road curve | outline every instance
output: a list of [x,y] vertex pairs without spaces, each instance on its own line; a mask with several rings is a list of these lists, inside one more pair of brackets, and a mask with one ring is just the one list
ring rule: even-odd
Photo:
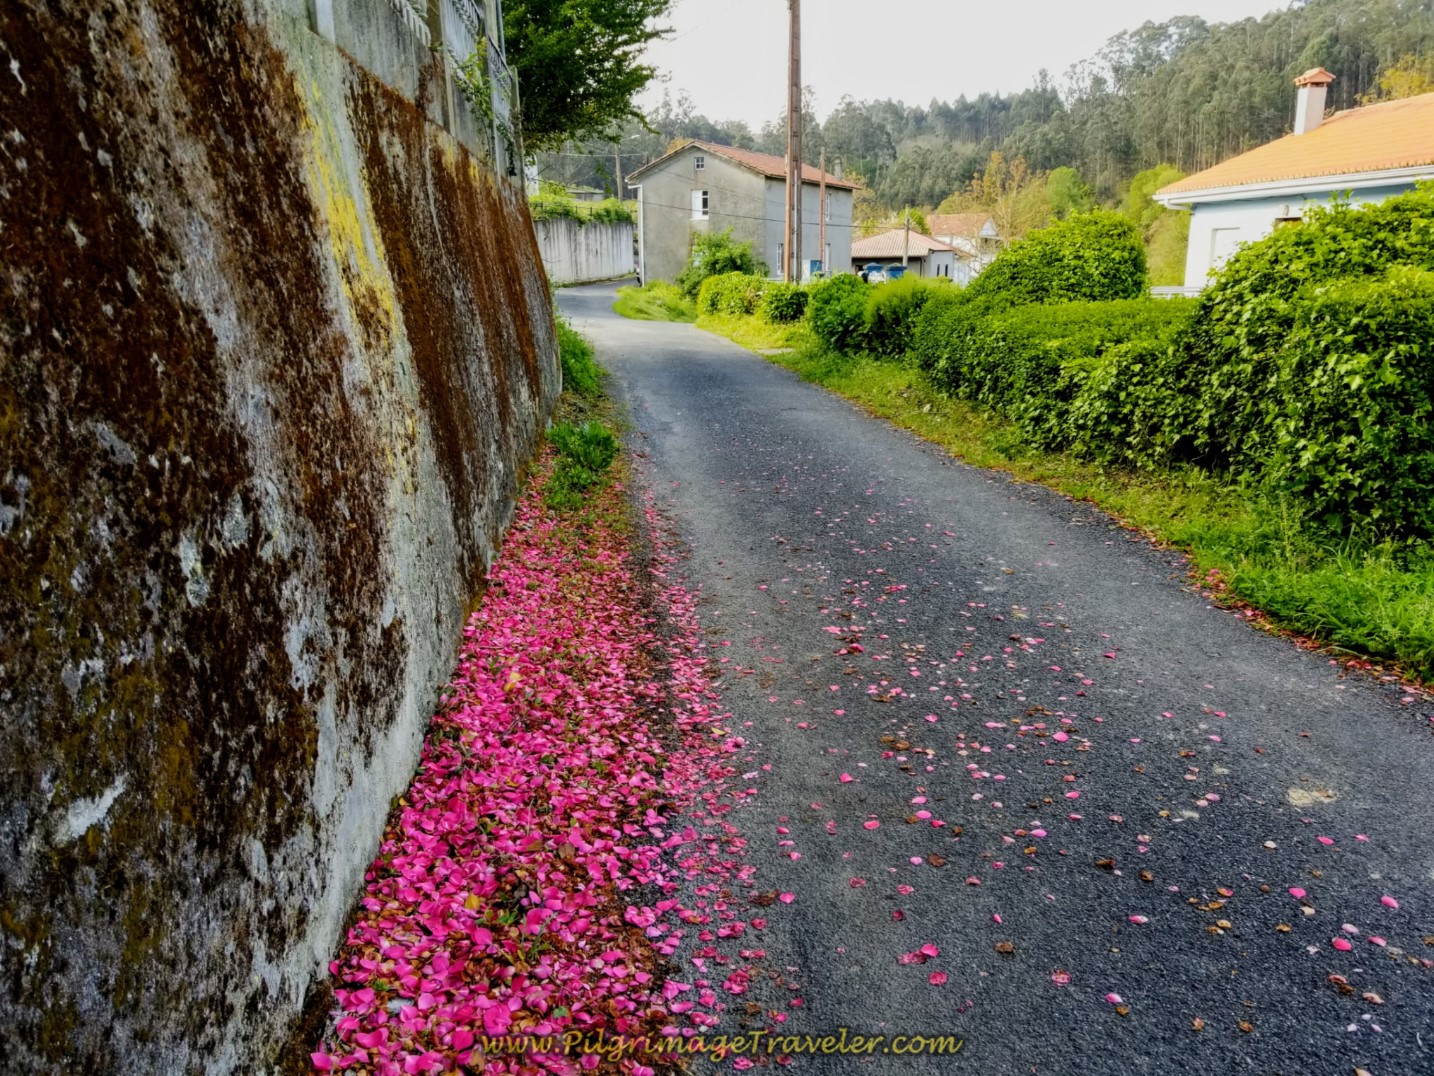
[[[561,290],[558,306],[594,344],[632,418],[630,441],[652,491],[685,540],[735,728],[753,745],[752,796],[735,812],[761,887],[795,894],[762,934],[767,957],[800,985],[784,1031],[886,1035],[879,1050],[797,1056],[793,1067],[812,1072],[1039,1074],[1434,1074],[1434,715],[1427,697],[1355,675],[1216,608],[1187,586],[1180,558],[1153,548],[1086,504],[964,464],[722,339],[685,325],[628,321],[611,314],[612,285]],[[895,1035],[950,1035],[963,1041],[954,1057],[911,1057],[889,1052]]]

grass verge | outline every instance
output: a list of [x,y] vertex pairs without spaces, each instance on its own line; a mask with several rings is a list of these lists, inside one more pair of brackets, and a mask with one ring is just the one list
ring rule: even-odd
[[640,286],[630,286],[619,288],[613,310],[621,316],[636,320],[691,322],[697,319],[695,306],[676,285],[663,281],[653,281]]
[[1320,539],[1289,505],[1254,491],[1224,485],[1196,472],[1152,474],[1106,468],[1067,456],[1030,451],[1012,426],[939,393],[919,370],[907,365],[832,354],[809,343],[769,359],[944,448],[974,466],[1000,469],[1090,502],[1159,542],[1188,552],[1197,582],[1215,598],[1257,610],[1266,626],[1288,630],[1326,648],[1396,666],[1400,672],[1426,682],[1434,681],[1434,551],[1427,547],[1374,546]]

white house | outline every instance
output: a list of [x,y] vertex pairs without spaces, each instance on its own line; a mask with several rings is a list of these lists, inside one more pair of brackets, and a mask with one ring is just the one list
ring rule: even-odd
[[1434,93],[1342,111],[1325,118],[1324,110],[1327,88],[1336,76],[1318,67],[1298,77],[1296,120],[1291,134],[1164,187],[1153,196],[1165,207],[1192,210],[1185,276],[1185,292],[1199,292],[1210,277],[1240,245],[1268,236],[1276,227],[1298,223],[1310,206],[1327,204],[1339,196],[1353,203],[1376,202],[1412,189],[1419,180],[1434,179]]
[[868,265],[875,264],[884,269],[905,264],[910,275],[955,280],[964,279],[958,274],[957,263],[964,263],[966,256],[948,244],[914,231],[908,232],[903,227],[855,241],[851,246],[852,270],[859,272]]
[[[786,163],[784,158],[709,142],[691,141],[636,170],[627,179],[636,190],[639,207],[639,267],[642,280],[673,279],[685,268],[694,235],[730,230],[736,239],[750,241],[755,254],[779,277],[785,258]],[[852,197],[857,184],[809,165],[802,165],[802,278],[819,269],[849,265],[852,228]]]
[[933,237],[953,247],[958,253],[954,278],[957,283],[966,284],[994,260],[1001,247],[1001,236],[993,218],[989,213],[979,211],[953,214],[927,214],[928,233]]

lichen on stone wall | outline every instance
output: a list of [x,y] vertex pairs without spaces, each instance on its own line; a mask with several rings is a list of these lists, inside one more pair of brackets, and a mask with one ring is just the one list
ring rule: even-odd
[[547,294],[521,201],[406,102],[264,4],[221,0],[18,0],[0,9],[0,505],[0,1053],[25,1071],[257,1071],[273,1059],[333,943],[389,807],[415,760],[424,720],[557,385]]

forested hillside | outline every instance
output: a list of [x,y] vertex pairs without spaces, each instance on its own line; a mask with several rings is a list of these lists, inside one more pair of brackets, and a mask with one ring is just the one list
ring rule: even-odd
[[[804,154],[814,164],[821,153],[868,181],[880,209],[938,205],[986,169],[993,150],[1010,162],[1022,158],[1033,177],[1070,166],[1102,201],[1115,202],[1139,172],[1164,164],[1187,174],[1287,132],[1293,117],[1295,75],[1320,65],[1337,74],[1328,104],[1337,110],[1375,99],[1434,90],[1434,0],[1298,0],[1285,9],[1231,24],[1211,24],[1194,15],[1153,23],[1116,35],[1094,56],[1074,64],[1058,82],[1043,72],[1036,85],[1015,95],[985,94],[917,106],[895,101],[840,101],[821,122],[810,106],[805,117]],[[703,138],[780,154],[785,150],[784,118],[780,115],[755,132],[745,123],[708,119],[683,96],[666,100],[648,118],[651,132],[633,124],[618,144],[598,142],[539,157],[543,178],[611,187],[615,154],[620,152],[625,173],[660,155],[674,138]]]

